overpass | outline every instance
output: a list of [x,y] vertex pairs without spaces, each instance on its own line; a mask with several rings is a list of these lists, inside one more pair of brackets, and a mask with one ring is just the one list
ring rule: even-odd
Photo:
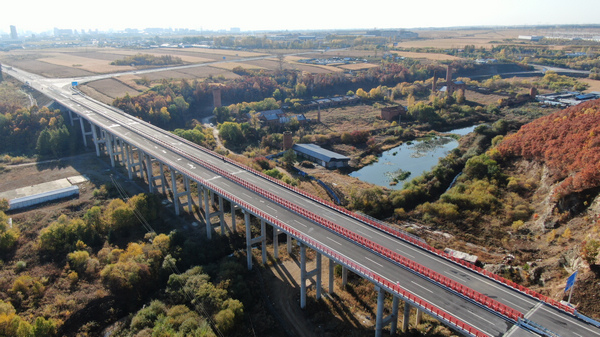
[[[301,272],[301,308],[306,305],[307,280],[314,279],[317,299],[322,296],[321,261],[323,256],[331,260],[328,292],[333,292],[333,264],[343,266],[343,284],[349,270],[373,283],[378,294],[375,335],[381,337],[384,326],[389,325],[392,334],[396,331],[399,313],[399,300],[404,302],[403,325],[406,329],[411,306],[428,314],[464,336],[600,336],[600,324],[551,299],[466,263],[454,259],[420,240],[380,222],[346,210],[303,192],[128,115],[119,110],[86,97],[70,86],[71,79],[47,79],[11,67],[5,72],[47,95],[69,110],[72,123],[79,121],[86,147],[90,139],[99,155],[106,153],[114,167],[121,162],[131,178],[138,175],[148,181],[149,191],[166,193],[167,178],[171,180],[174,207],[177,214],[186,208],[192,213],[195,201],[191,192],[196,189],[200,197],[198,201],[207,223],[206,234],[209,239],[216,231],[223,235],[229,230],[235,231],[236,209],[244,214],[248,269],[252,268],[252,245],[262,245],[262,262],[266,263],[266,224],[273,226],[274,258],[278,257],[280,233],[288,235],[287,248],[291,252],[291,238],[295,239],[300,248]],[[316,269],[306,270],[306,247],[316,251]],[[233,226],[228,228],[224,220],[224,200],[230,201]],[[251,217],[260,219],[259,236],[252,238]],[[393,297],[391,308],[385,308],[385,293]],[[214,199],[218,204],[216,213],[210,210]],[[219,218],[215,225],[210,221]]]

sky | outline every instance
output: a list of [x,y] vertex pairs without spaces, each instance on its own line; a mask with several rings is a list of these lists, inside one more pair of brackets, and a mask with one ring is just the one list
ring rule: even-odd
[[57,0],[7,0],[2,6],[1,32],[9,33],[9,25],[15,25],[19,32],[31,31],[37,33],[51,30],[55,27],[63,29],[121,30],[127,28],[184,28],[200,30],[228,30],[234,26],[244,31],[278,30],[365,29],[476,26],[551,25],[568,24],[600,24],[600,0],[594,0],[380,0],[361,1],[303,0],[288,1],[282,0],[170,0],[166,1],[114,0],[91,1]]

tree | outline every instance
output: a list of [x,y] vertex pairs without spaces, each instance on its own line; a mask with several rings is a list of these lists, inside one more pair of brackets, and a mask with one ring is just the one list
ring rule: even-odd
[[52,154],[52,152],[50,144],[51,137],[50,133],[47,129],[43,129],[45,130],[42,130],[37,140],[36,150],[39,155],[42,156],[47,156],[51,154]]
[[219,126],[219,132],[221,139],[223,139],[226,145],[234,147],[242,146],[244,139],[240,124],[233,122],[225,122]]
[[293,166],[297,160],[297,157],[295,151],[291,149],[289,149],[289,150],[285,152],[282,158],[282,160],[287,167],[293,167]]
[[305,95],[306,95],[307,90],[307,86],[304,83],[300,82],[295,87],[295,93],[296,97],[301,97]]
[[6,212],[9,208],[9,203],[7,199],[5,198],[0,198],[0,212]]

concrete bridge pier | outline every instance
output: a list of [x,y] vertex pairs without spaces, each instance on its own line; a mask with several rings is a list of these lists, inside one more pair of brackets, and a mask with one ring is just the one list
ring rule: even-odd
[[81,118],[78,114],[74,114],[71,110],[68,110],[71,126],[74,126],[74,121],[77,121],[81,119]]
[[321,266],[322,254],[317,251],[316,254],[316,267],[311,271],[307,271],[306,266],[306,246],[300,242],[297,242],[300,248],[301,266],[301,279],[300,286],[301,290],[300,299],[300,305],[303,310],[306,306],[306,301],[307,281],[309,280],[314,276],[316,276],[315,284],[316,288],[316,298],[318,301],[321,297],[321,278],[322,270]]
[[252,238],[251,228],[250,213],[244,210],[243,209],[245,222],[246,232],[246,242],[247,258],[247,262],[248,270],[252,270],[252,245],[257,243],[261,243],[262,255],[262,264],[267,264],[266,235],[266,221],[263,219],[261,219],[261,228],[260,237]]
[[[211,213],[211,209],[213,202],[215,193],[204,186],[202,194],[203,198],[206,227],[207,235],[207,239],[212,239],[213,226],[215,226],[211,223],[211,219],[216,216],[219,216],[219,221],[220,231],[222,235],[225,234],[225,227],[226,223],[224,218],[224,214],[223,197],[218,194],[218,210]],[[202,204],[202,200],[200,203]],[[200,197],[200,190],[199,195]]]
[[[184,189],[182,192],[178,192],[177,187],[177,172],[173,167],[169,167],[171,175],[173,196],[173,201],[175,209],[176,215],[180,215],[180,207],[184,209],[188,205],[188,211],[192,212],[192,202],[190,186],[189,179],[185,174],[182,174],[184,182]],[[182,203],[181,204],[180,197],[186,196],[186,202]]]
[[273,227],[273,240],[274,254],[274,258],[276,261],[279,257],[278,258],[279,250],[279,234],[284,233],[282,230],[274,226]]
[[91,126],[92,138],[93,141],[95,146],[97,156],[99,157],[100,155],[99,142],[97,128],[94,124],[90,123]]
[[230,208],[232,220],[231,227],[232,233],[237,233],[236,220],[236,209],[240,208],[235,204],[236,203],[230,202]]
[[287,239],[286,243],[287,247],[287,252],[288,254],[292,254],[292,243],[293,237],[289,234],[287,234]]
[[408,331],[409,325],[410,311],[411,307],[409,303],[405,302],[404,307],[403,321],[403,325],[402,329],[404,332]]
[[331,259],[329,259],[329,264],[328,262],[329,268],[329,277],[328,292],[331,296],[332,295],[335,293],[334,286],[334,276],[336,263]]
[[115,164],[114,143],[114,136],[106,131],[105,130],[100,134],[102,134],[105,147],[111,163],[111,167],[115,168]]
[[396,331],[397,325],[398,309],[399,299],[394,296],[392,306],[392,312],[389,316],[385,317],[384,316],[385,290],[378,286],[375,286],[375,289],[378,293],[377,307],[376,320],[376,326],[375,337],[382,337],[382,331],[384,326],[391,324],[391,328],[390,329],[391,335],[394,335]]
[[226,223],[224,217],[224,208],[223,197],[220,195],[218,195],[219,215],[218,213],[219,217],[220,231],[221,235],[225,235],[226,233]]
[[417,309],[417,313],[415,319],[415,324],[417,327],[420,323],[421,324],[422,319],[423,311],[418,308]]
[[[82,117],[79,117],[80,127],[81,125],[82,137],[84,142],[84,146],[87,147],[88,145],[87,140],[87,136],[92,136],[93,138],[93,134],[92,130],[88,131],[86,131],[84,121],[86,120]],[[93,128],[93,126],[90,127]],[[91,126],[91,123],[90,124]]]
[[119,163],[124,161],[124,157],[123,140],[115,136],[113,136],[114,141],[113,142],[114,145],[113,154],[114,157],[116,162]]
[[[149,188],[149,192],[152,193],[159,187],[156,182],[158,180],[162,181],[161,182],[162,194],[166,195],[165,181],[165,177],[164,172],[163,163],[157,160],[150,155],[145,156],[147,174],[149,178],[148,182]],[[153,163],[158,162],[160,166],[160,174],[155,176],[153,172]]]

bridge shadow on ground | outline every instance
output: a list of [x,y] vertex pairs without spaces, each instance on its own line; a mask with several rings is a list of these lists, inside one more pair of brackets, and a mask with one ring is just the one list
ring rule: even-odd
[[[305,336],[309,337],[318,336],[371,336],[375,333],[370,325],[375,321],[366,321],[364,325],[356,314],[356,310],[345,303],[342,296],[328,294],[328,271],[326,259],[324,259],[322,267],[323,272],[322,279],[322,299],[317,301],[314,281],[310,281],[310,286],[307,291],[306,308],[300,309],[300,264],[299,257],[292,255],[282,261],[274,260],[271,254],[268,254],[269,266],[261,270],[266,285],[264,297],[268,297],[269,303],[268,308],[273,311],[273,315],[286,330],[287,336]],[[340,280],[335,279],[336,292],[343,292]],[[314,260],[310,260],[307,264],[307,269],[312,270],[315,266]],[[374,318],[372,311],[366,315]]]

